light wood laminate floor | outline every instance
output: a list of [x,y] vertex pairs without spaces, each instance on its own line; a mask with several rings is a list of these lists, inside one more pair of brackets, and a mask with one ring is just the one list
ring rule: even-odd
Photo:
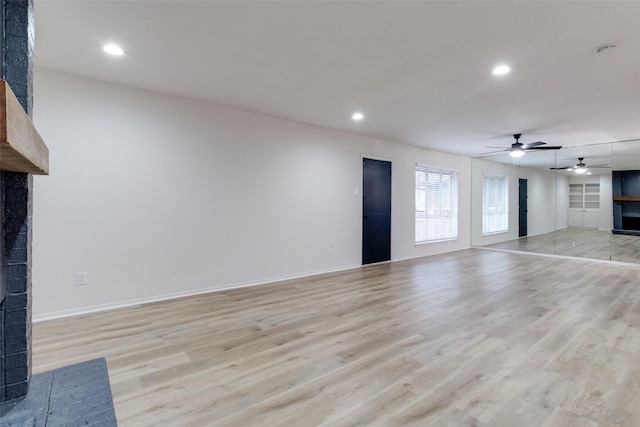
[[107,358],[117,417],[121,426],[560,426],[632,426],[640,424],[640,268],[473,249],[448,254],[380,265],[249,288],[220,292],[34,324],[34,373],[97,357]]
[[551,233],[522,237],[508,241],[486,246],[490,248],[504,249],[547,254],[552,254],[576,257],[634,263],[640,263],[640,236],[616,234],[612,234],[610,230],[606,230],[575,228],[565,228]]

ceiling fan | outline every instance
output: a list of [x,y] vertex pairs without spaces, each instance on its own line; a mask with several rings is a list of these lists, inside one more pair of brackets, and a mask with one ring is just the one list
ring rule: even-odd
[[512,144],[509,148],[497,147],[486,147],[489,148],[503,148],[500,150],[496,151],[482,154],[490,154],[504,151],[508,151],[510,156],[515,157],[520,157],[524,155],[526,151],[541,150],[557,150],[562,148],[562,146],[547,146],[545,142],[538,141],[528,144],[524,144],[518,141],[523,134],[514,134],[513,136],[516,142]]
[[549,168],[552,170],[561,170],[574,171],[579,174],[587,172],[587,168],[606,168],[611,167],[606,164],[594,165],[587,166],[584,162],[584,156],[577,159],[579,161],[576,165],[563,167],[553,168]]

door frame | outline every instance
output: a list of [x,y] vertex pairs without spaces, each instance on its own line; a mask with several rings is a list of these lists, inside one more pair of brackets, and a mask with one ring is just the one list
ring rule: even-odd
[[[391,213],[390,224],[391,228],[390,237],[390,259],[387,261],[382,261],[378,263],[387,263],[393,260],[393,196],[393,160],[390,158],[377,155],[369,155],[361,152],[359,166],[360,172],[360,188],[354,192],[359,196],[360,214],[360,219],[359,223],[360,229],[360,253],[363,254],[363,246],[364,226],[363,222],[364,212],[363,199],[364,193],[363,189],[364,185],[364,168],[363,164],[365,159],[375,160],[389,162],[391,165]],[[361,260],[361,265],[371,265],[369,264],[362,264],[362,258]]]
[[[528,234],[528,179],[519,177],[518,180],[518,237],[526,237]],[[526,204],[526,208],[524,211],[524,222],[526,227],[525,234],[522,234],[521,225],[522,221],[521,220],[522,215],[521,202],[522,184],[523,180],[526,185],[527,190],[526,191],[526,195],[525,200]]]

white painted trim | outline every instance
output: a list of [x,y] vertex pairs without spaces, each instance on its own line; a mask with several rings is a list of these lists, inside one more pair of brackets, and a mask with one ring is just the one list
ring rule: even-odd
[[[393,241],[394,237],[393,232],[393,217],[394,219],[393,209],[394,193],[393,189],[394,181],[393,177],[394,169],[392,159],[383,157],[366,155],[361,153],[360,176],[361,174],[360,181],[360,236],[360,253],[363,254],[363,248],[362,243],[364,235],[364,226],[363,222],[364,212],[363,198],[364,188],[364,159],[387,162],[391,164],[391,199],[390,201],[391,205],[390,228],[391,232],[390,239],[390,260],[380,262],[372,264],[381,264],[393,261],[394,252],[393,247]],[[362,264],[362,266],[371,265],[371,264]]]
[[63,318],[106,311],[121,308],[174,299],[210,293],[270,284],[288,280],[309,277],[318,275],[350,270],[364,267],[360,265],[350,265],[332,269],[315,271],[291,275],[282,276],[254,282],[249,282],[239,283],[227,286],[204,288],[188,291],[161,295],[150,297],[91,306],[42,314],[33,316],[32,322],[38,322]]
[[381,161],[385,161],[393,164],[393,160],[390,158],[378,156],[362,154],[361,152],[361,158],[362,160],[367,159]]

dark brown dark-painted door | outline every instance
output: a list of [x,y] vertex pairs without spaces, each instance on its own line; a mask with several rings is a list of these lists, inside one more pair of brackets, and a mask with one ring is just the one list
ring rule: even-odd
[[527,179],[519,179],[519,237],[527,236],[527,214],[528,210],[527,205],[527,191],[528,193],[527,184]]
[[363,158],[363,225],[362,248],[362,263],[367,264],[391,260],[391,162]]

